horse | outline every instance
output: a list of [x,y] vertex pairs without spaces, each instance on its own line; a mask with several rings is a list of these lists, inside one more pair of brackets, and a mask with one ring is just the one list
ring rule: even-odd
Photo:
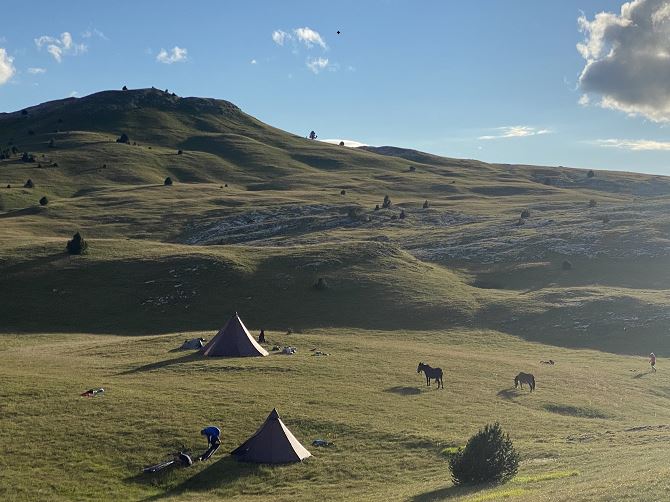
[[441,368],[433,368],[429,365],[420,362],[417,368],[417,373],[421,373],[423,371],[426,378],[427,386],[430,386],[430,380],[433,379],[437,382],[438,388],[444,388],[443,381],[443,372]]
[[521,372],[514,378],[515,388],[516,388],[520,385],[522,390],[524,383],[528,384],[531,392],[535,390],[535,380],[534,375]]

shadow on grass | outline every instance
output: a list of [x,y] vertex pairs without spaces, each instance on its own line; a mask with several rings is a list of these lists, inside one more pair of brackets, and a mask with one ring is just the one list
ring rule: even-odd
[[384,390],[384,392],[392,393],[405,396],[410,395],[417,395],[421,393],[421,391],[419,388],[407,386],[394,386],[396,387],[391,387]]
[[457,486],[453,485],[448,487],[438,489],[417,495],[408,500],[412,502],[429,502],[455,498],[473,494],[482,490],[490,487],[489,485],[479,486]]
[[[163,493],[159,494],[143,499],[143,502],[148,502],[176,496],[188,491],[207,491],[226,486],[237,480],[253,475],[257,474],[262,465],[235,461],[233,457],[227,456],[217,461],[174,487],[167,490]],[[127,481],[150,485],[156,476],[148,475],[143,473],[128,479]]]
[[151,371],[171,366],[203,359],[199,352],[194,353],[189,353],[179,357],[171,359],[156,362],[144,365],[119,373],[119,375],[125,375]]
[[513,398],[519,395],[519,391],[517,389],[513,388],[507,388],[509,389],[504,389],[499,391],[496,395],[501,398],[508,400],[513,400]]
[[636,374],[631,378],[636,379],[642,378],[648,375],[653,373],[654,372],[650,370],[646,372],[641,372]]

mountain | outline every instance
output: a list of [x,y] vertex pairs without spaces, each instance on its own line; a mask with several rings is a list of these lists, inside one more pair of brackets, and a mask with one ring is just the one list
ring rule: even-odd
[[[542,166],[490,164],[474,160],[452,159],[397,147],[345,147],[302,138],[260,122],[226,100],[184,98],[156,89],[104,92],[45,103],[0,116],[0,141],[9,157],[0,161],[0,307],[3,329],[13,332],[78,331],[113,333],[157,333],[191,329],[214,329],[233,311],[250,312],[268,328],[295,329],[330,326],[395,329],[472,326],[502,330],[512,334],[559,345],[592,347],[619,352],[635,352],[643,339],[647,345],[670,347],[665,336],[670,253],[668,206],[669,180],[660,176]],[[63,253],[66,241],[79,230],[90,243],[88,255],[72,258]],[[382,208],[385,195],[392,205]],[[34,188],[23,187],[30,178]]]

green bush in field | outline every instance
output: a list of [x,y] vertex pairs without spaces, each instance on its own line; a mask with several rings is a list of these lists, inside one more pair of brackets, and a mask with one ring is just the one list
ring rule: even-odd
[[173,183],[173,179],[172,181],[171,177],[166,177],[164,181],[164,185],[167,186],[171,186]]
[[83,238],[79,232],[76,232],[73,237],[72,240],[68,241],[66,247],[68,253],[74,255],[78,255],[82,254],[87,251],[88,246],[87,242]]
[[519,457],[513,446],[512,442],[508,435],[503,432],[498,422],[487,425],[469,439],[465,447],[452,456],[449,461],[453,481],[455,485],[468,484],[476,484],[488,482],[504,482],[515,476],[518,470]]
[[48,204],[48,198],[45,196],[43,196],[39,201],[40,205],[43,206],[44,206]]

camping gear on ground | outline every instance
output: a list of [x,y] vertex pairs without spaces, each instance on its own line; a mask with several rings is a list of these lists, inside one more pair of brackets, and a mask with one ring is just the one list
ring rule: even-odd
[[282,348],[280,346],[276,345],[274,345],[271,350],[274,351],[278,351]]
[[210,342],[201,349],[202,355],[207,356],[239,357],[258,356],[266,356],[270,354],[252,337],[236,312],[228,321],[225,325]]
[[284,354],[291,355],[296,353],[297,351],[298,350],[294,347],[290,346],[287,346],[282,349],[282,353]]
[[188,467],[192,465],[193,461],[189,455],[183,451],[179,451],[174,453],[172,459],[150,466],[144,468],[143,471],[145,473],[154,473],[165,470],[167,468],[179,466],[184,467]]
[[329,353],[326,353],[318,350],[312,354],[315,356],[329,356]]
[[261,427],[246,441],[230,454],[236,456],[240,461],[260,463],[275,464],[298,462],[311,456],[310,452],[304,448],[282,421],[276,409],[273,409]]
[[86,391],[79,396],[83,397],[93,397],[104,394],[104,388],[99,388],[95,389],[90,389]]
[[180,348],[182,350],[187,350],[202,349],[205,345],[207,341],[203,338],[195,338],[184,341]]
[[333,443],[322,439],[315,439],[312,443],[313,446],[320,447],[328,447],[333,446]]

